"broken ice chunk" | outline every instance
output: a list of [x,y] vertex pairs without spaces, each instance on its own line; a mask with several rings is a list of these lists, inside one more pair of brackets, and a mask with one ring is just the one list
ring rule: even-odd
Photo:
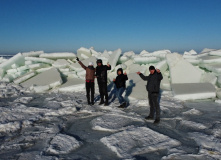
[[[49,87],[49,88],[53,88],[57,86],[62,84],[63,82],[61,78],[60,74],[56,68],[53,68],[51,69],[41,73],[34,77],[20,84],[24,87],[29,87],[34,86],[34,88],[38,89],[36,90],[40,89],[39,90],[43,89],[43,90]],[[43,87],[40,87],[41,86]]]
[[34,76],[37,74],[35,73],[37,72],[34,71],[30,72],[20,77],[19,77],[16,79],[14,81],[15,84],[19,84]]
[[216,90],[214,86],[210,83],[185,83],[181,84],[171,84],[172,90],[175,98],[182,100],[191,100],[204,99],[215,98],[216,96]]
[[108,61],[111,66],[111,71],[113,71],[117,63],[122,51],[120,50],[122,49],[118,49],[114,51],[112,55],[111,53],[109,60]]
[[81,47],[81,48],[77,50],[77,57],[81,60],[86,59],[92,56],[92,54],[90,50],[90,49],[85,48]]
[[39,57],[43,58],[54,59],[54,60],[57,59],[72,59],[76,58],[76,55],[74,53],[68,52],[62,52],[60,53],[45,53],[40,55]]
[[213,56],[221,56],[221,50],[213,50],[215,51],[210,51],[210,53],[209,54]]
[[24,56],[20,53],[17,54],[11,58],[4,62],[0,64],[0,75],[1,79],[3,77],[6,70],[11,69],[11,67],[14,63],[15,64],[19,66],[23,66],[25,62]]
[[85,88],[85,81],[79,78],[68,78],[66,83],[65,83],[62,85],[61,86],[58,90],[62,92],[71,92],[76,91],[76,92],[80,90],[80,91]]
[[154,131],[148,128],[144,127],[137,127],[139,128],[134,128],[130,129],[110,135],[110,136],[102,138],[101,142],[105,145],[111,150],[116,153],[118,157],[125,159],[129,159],[133,158],[131,156],[148,153],[154,152],[159,150],[168,149],[175,147],[180,145],[180,142],[171,138],[167,136]]
[[221,62],[221,57],[219,56],[206,56],[199,58],[201,59],[201,63],[206,64],[214,64],[215,63],[220,64]]
[[44,58],[32,57],[25,57],[25,60],[30,61],[38,62],[43,63],[53,64],[55,62],[52,60]]
[[69,66],[70,64],[67,60],[63,59],[59,59],[55,61],[52,65],[53,66],[59,68],[65,68]]
[[136,57],[132,60],[134,60],[134,63],[141,64],[155,63],[160,61],[160,59],[156,57]]
[[52,140],[50,143],[50,145],[46,150],[47,153],[54,154],[67,154],[76,149],[79,147],[80,147],[81,143],[78,141],[73,137],[63,134],[57,134]]
[[29,52],[23,52],[22,55],[26,57],[40,57],[38,56],[44,53],[44,51],[31,51]]
[[217,78],[215,74],[213,73],[206,73],[206,72],[202,75],[201,80],[201,82],[204,83],[210,83],[214,85],[216,84],[217,80]]
[[183,58],[180,54],[176,53],[172,53],[174,54],[167,54],[166,57],[167,62],[169,66],[170,72],[171,83],[199,83],[201,79],[202,74],[201,70],[194,66],[184,59]]

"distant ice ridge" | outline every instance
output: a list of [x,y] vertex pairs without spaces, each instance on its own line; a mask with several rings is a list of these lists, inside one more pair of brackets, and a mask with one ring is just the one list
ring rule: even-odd
[[193,50],[185,51],[183,55],[177,53],[173,53],[169,50],[162,50],[151,52],[144,50],[139,54],[135,54],[133,51],[123,52],[119,49],[112,51],[97,52],[93,47],[89,48],[89,49],[82,47],[77,50],[77,54],[69,52],[48,53],[44,53],[44,51],[35,51],[19,53],[9,59],[0,58],[0,81],[2,82],[19,84],[24,87],[29,91],[38,93],[42,93],[50,91],[63,92],[83,91],[85,87],[84,83],[86,71],[76,62],[77,55],[83,63],[87,66],[89,62],[93,62],[96,66],[96,59],[102,59],[104,65],[108,63],[113,67],[108,73],[108,84],[111,84],[112,80],[117,76],[116,72],[118,68],[123,68],[128,75],[127,88],[125,95],[124,95],[126,99],[147,99],[147,93],[145,87],[146,83],[136,74],[137,70],[146,75],[149,75],[149,66],[152,65],[161,70],[164,78],[161,83],[161,88],[163,91],[172,91],[175,98],[182,100],[211,99],[220,99],[221,75],[221,50],[209,49],[205,48],[200,54]]

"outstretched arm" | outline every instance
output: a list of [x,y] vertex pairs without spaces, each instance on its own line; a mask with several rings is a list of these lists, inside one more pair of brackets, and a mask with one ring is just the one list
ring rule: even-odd
[[83,68],[86,70],[87,67],[80,61],[77,62],[81,65],[82,69]]
[[144,81],[148,81],[149,80],[149,76],[144,76],[141,72],[137,72],[137,73]]

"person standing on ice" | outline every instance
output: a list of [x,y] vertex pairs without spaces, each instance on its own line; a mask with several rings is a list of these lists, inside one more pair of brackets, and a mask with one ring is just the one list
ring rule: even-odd
[[89,63],[88,67],[87,67],[80,61],[78,57],[76,59],[83,69],[84,68],[86,71],[86,93],[88,104],[89,105],[94,105],[94,91],[95,93],[94,88],[95,88],[94,86],[95,72],[96,70],[93,65],[93,62],[89,62]]
[[156,117],[154,123],[159,123],[160,121],[160,111],[159,100],[160,84],[163,77],[159,69],[155,69],[154,65],[149,67],[149,72],[150,72],[149,76],[144,76],[141,72],[137,72],[138,75],[145,81],[147,81],[147,85],[146,88],[148,92],[149,103],[150,107],[150,111],[149,116],[145,117],[145,119],[153,119],[154,117],[154,113],[156,110]]
[[[99,88],[99,89],[101,100],[99,104],[100,105],[105,103],[105,105],[106,107],[108,104],[108,99],[107,84],[107,70],[111,70],[111,67],[109,63],[106,64],[108,65],[103,65],[102,61],[103,60],[99,59],[97,60],[96,75],[96,76]],[[104,96],[105,98],[105,102],[104,101]]]
[[127,72],[123,73],[123,69],[121,68],[120,67],[117,71],[117,75],[119,75],[112,81],[115,83],[116,87],[116,95],[118,99],[120,104],[119,108],[125,108],[126,106],[126,102],[123,97],[122,95],[125,90],[126,86],[126,80],[128,80],[128,78],[126,73]]

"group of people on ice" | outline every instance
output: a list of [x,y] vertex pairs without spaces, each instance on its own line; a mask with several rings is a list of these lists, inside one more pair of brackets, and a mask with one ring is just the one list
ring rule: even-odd
[[[86,92],[87,100],[89,105],[94,105],[94,94],[95,86],[94,81],[95,83],[95,78],[97,78],[98,88],[99,86],[100,97],[101,99],[99,105],[105,104],[103,105],[107,106],[108,105],[108,101],[107,80],[107,70],[111,70],[111,66],[108,62],[107,65],[103,65],[101,58],[96,61],[97,65],[96,69],[93,64],[93,62],[89,62],[88,66],[86,66],[78,59],[80,58],[76,58],[76,59],[81,66],[83,68],[86,70],[86,74],[85,78],[86,84]],[[150,65],[149,70],[150,74],[148,76],[144,76],[141,72],[137,72],[138,75],[145,81],[147,81],[146,89],[147,89],[150,108],[150,112],[148,116],[144,118],[147,120],[154,119],[154,113],[156,112],[155,120],[154,123],[159,123],[160,121],[160,112],[159,99],[160,87],[160,83],[163,78],[163,77],[159,69],[155,69],[155,67]],[[127,104],[125,100],[122,95],[126,88],[126,81],[128,80],[127,73],[122,71],[124,70],[120,67],[117,71],[117,77],[112,81],[115,83],[116,87],[116,93],[115,93],[118,99],[120,104],[119,108],[125,108]]]

